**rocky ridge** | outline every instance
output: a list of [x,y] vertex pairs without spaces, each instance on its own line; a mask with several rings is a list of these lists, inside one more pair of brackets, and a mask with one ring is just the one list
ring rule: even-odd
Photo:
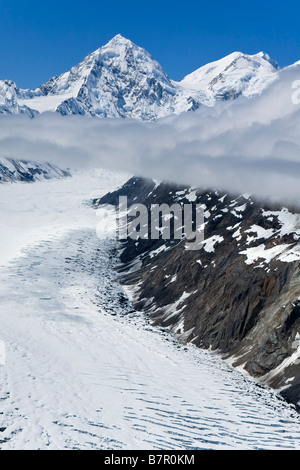
[[220,354],[234,366],[238,367],[256,379],[260,384],[273,387],[300,411],[300,216],[294,209],[264,204],[246,195],[238,196],[212,191],[175,185],[170,183],[155,184],[153,181],[141,178],[132,178],[121,189],[93,202],[96,208],[104,204],[118,205],[119,195],[128,196],[128,206],[138,202],[150,208],[152,204],[192,203],[203,205],[205,212],[204,242],[201,249],[193,251],[186,250],[186,240],[160,240],[143,239],[123,241],[120,251],[120,275],[124,284],[133,287],[135,308],[144,311],[154,323],[170,329],[180,342],[190,342],[201,348],[209,349]]

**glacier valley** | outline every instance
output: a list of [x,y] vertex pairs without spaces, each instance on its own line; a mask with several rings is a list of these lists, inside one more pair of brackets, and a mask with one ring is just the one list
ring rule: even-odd
[[0,337],[2,348],[2,360],[0,366],[0,449],[288,449],[300,449],[300,416],[272,390],[262,386],[229,365],[212,352],[201,350],[192,345],[181,345],[163,328],[152,326],[143,314],[133,309],[130,302],[131,293],[119,284],[115,268],[118,261],[114,236],[97,238],[96,227],[101,221],[89,201],[114,190],[125,182],[129,176],[99,170],[77,172],[71,178],[41,181],[33,184],[0,184],[2,250],[0,257]]

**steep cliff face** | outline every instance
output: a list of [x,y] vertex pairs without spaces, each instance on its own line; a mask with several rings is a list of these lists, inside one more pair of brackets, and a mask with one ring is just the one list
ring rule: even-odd
[[235,366],[242,368],[261,383],[278,389],[285,398],[300,410],[300,217],[293,209],[263,205],[246,195],[236,197],[232,195],[192,188],[186,188],[166,183],[156,185],[153,181],[134,177],[120,189],[93,203],[97,208],[101,203],[118,204],[120,194],[128,197],[128,204],[141,203],[150,208],[152,204],[201,204],[205,210],[204,239],[201,249],[192,251],[186,249],[186,240],[172,240],[172,230],[170,240],[130,239],[122,242],[120,253],[120,271],[124,284],[135,286],[134,302],[137,309],[142,309],[155,323],[170,329],[181,342],[191,342],[199,347],[217,351]]

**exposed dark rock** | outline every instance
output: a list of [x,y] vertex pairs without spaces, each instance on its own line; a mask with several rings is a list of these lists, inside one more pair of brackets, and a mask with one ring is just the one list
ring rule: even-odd
[[[192,342],[199,347],[217,351],[235,366],[241,366],[261,383],[279,389],[285,399],[299,407],[300,395],[300,353],[296,355],[300,336],[300,264],[297,259],[298,233],[297,216],[290,210],[264,205],[248,197],[222,194],[216,191],[193,191],[189,188],[167,183],[156,185],[153,181],[140,178],[131,178],[121,189],[93,202],[97,206],[102,203],[118,205],[120,195],[128,197],[128,204],[141,203],[149,207],[154,204],[190,203],[192,194],[197,194],[194,203],[205,205],[205,238],[203,247],[199,250],[191,251],[186,249],[186,240],[172,240],[173,231],[170,240],[128,239],[122,243],[120,270],[124,284],[139,284],[135,299],[136,308],[145,310],[155,324],[169,328],[181,342]],[[284,226],[286,217],[290,223]],[[256,256],[250,256],[257,249]]]

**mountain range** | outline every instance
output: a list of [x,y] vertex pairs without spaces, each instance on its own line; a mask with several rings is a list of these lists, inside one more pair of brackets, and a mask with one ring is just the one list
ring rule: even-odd
[[252,55],[235,52],[215,62],[209,63],[178,81],[171,80],[161,65],[144,49],[118,34],[105,45],[87,56],[80,63],[61,75],[52,78],[34,90],[19,88],[17,84],[10,80],[0,80],[0,114],[26,114],[32,117],[46,111],[58,112],[64,115],[85,115],[103,118],[129,118],[154,121],[162,117],[195,110],[202,106],[214,106],[217,101],[235,99],[240,96],[250,98],[261,93],[272,83],[277,80],[281,72],[279,65],[264,52]]

